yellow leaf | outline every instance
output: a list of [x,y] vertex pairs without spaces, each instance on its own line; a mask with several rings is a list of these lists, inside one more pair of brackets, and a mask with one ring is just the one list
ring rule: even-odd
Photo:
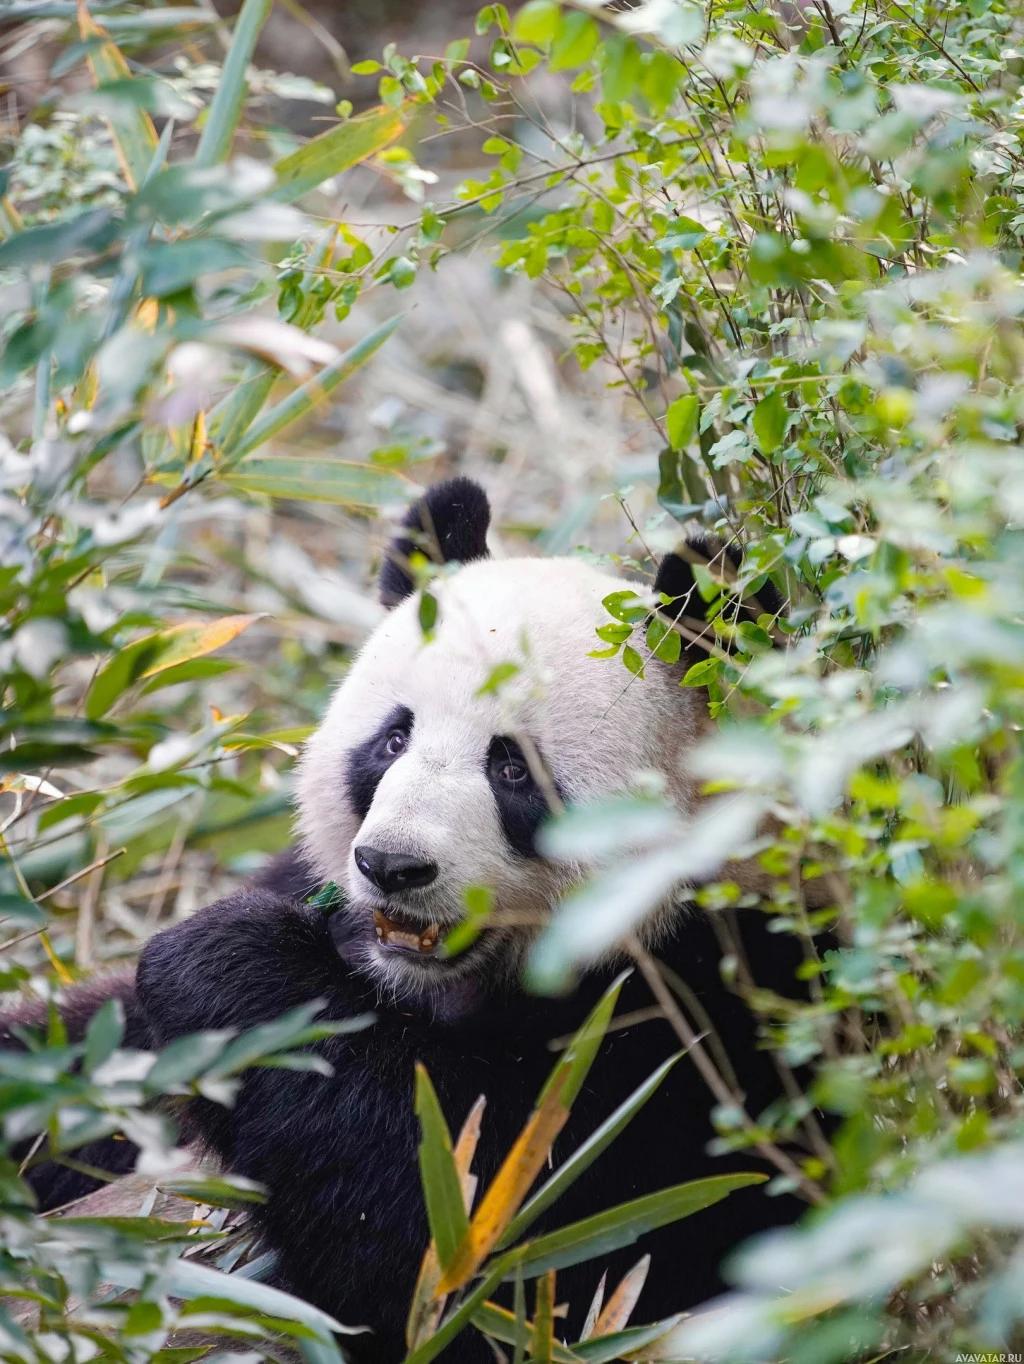
[[212,622],[185,623],[162,632],[157,638],[158,651],[154,660],[140,676],[144,678],[152,676],[173,666],[211,652],[232,641],[261,616],[256,614],[228,616]]
[[642,1290],[648,1273],[651,1259],[650,1255],[644,1255],[627,1273],[620,1282],[598,1317],[592,1336],[598,1337],[615,1333],[626,1327]]
[[547,1159],[551,1146],[570,1114],[561,1097],[569,1074],[564,1070],[525,1125],[483,1198],[465,1237],[437,1288],[440,1293],[448,1293],[464,1285],[473,1275],[496,1244],[516,1213]]

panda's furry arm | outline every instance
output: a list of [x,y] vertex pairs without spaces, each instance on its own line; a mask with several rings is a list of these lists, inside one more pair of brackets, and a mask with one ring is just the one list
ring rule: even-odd
[[343,973],[331,942],[324,909],[299,904],[272,891],[252,886],[216,903],[183,922],[154,936],[143,949],[137,970],[136,991],[158,1046],[190,1033],[216,1028],[246,1028],[276,1019],[289,1010],[317,998],[331,999],[333,1016],[344,1016]]

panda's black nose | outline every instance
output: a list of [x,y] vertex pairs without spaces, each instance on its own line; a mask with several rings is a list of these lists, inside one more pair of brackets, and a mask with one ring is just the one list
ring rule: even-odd
[[398,853],[387,853],[366,845],[361,845],[353,849],[356,865],[364,876],[385,893],[392,893],[424,886],[434,881],[438,873],[437,864],[417,857]]

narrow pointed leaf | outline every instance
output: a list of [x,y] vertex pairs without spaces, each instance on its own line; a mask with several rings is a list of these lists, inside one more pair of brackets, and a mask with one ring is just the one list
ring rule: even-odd
[[624,972],[610,985],[552,1071],[539,1096],[535,1110],[520,1133],[483,1198],[462,1244],[439,1285],[439,1291],[448,1292],[466,1283],[498,1243],[549,1156],[552,1145],[567,1120],[571,1105],[581,1089],[606,1031],[628,972]]
[[397,328],[403,317],[398,315],[378,327],[335,361],[328,365],[302,384],[255,422],[232,454],[235,461],[250,453],[310,411],[371,358]]
[[[528,1352],[534,1332],[534,1324],[525,1318],[518,1321],[514,1313],[492,1302],[485,1302],[478,1307],[472,1318],[473,1325],[492,1339]],[[556,1341],[553,1345],[551,1357],[555,1364],[572,1364],[576,1357],[574,1353]]]
[[[767,1175],[749,1172],[719,1176],[688,1182],[617,1206],[527,1243],[515,1256],[525,1276],[531,1277],[606,1255],[634,1242],[644,1233],[691,1215],[719,1201],[736,1190],[766,1181]],[[506,1272],[506,1278],[512,1278],[511,1269]]]
[[681,1052],[669,1059],[650,1076],[571,1154],[538,1191],[521,1209],[507,1229],[500,1243],[503,1246],[512,1244],[598,1157],[620,1134],[658,1088],[664,1078],[679,1058]]
[[211,622],[186,623],[164,631],[152,638],[157,652],[141,674],[142,677],[150,677],[168,668],[212,652],[234,639],[260,618],[259,614],[227,616]]
[[611,1360],[628,1359],[637,1354],[642,1361],[648,1359],[647,1347],[673,1330],[684,1319],[682,1314],[647,1325],[637,1326],[603,1336],[598,1336],[572,1346],[574,1356],[591,1364],[607,1364]]
[[651,1261],[650,1255],[645,1255],[622,1278],[608,1302],[600,1314],[593,1333],[598,1336],[607,1336],[623,1330],[627,1325],[645,1284]]
[[[118,101],[110,106],[107,119],[123,171],[131,189],[136,191],[143,182],[157,150],[158,141],[154,126],[148,112],[131,101]],[[79,34],[83,42],[88,44],[88,62],[96,87],[132,79],[130,68],[121,52],[105,30],[94,22],[83,0],[79,0],[78,11]]]
[[407,497],[410,485],[395,471],[370,465],[350,463],[326,458],[306,458],[253,456],[243,461],[223,478],[224,482],[240,491],[290,499],[305,500],[355,507],[373,507]]
[[276,163],[277,186],[272,197],[285,202],[291,202],[317,187],[326,180],[367,159],[399,137],[405,129],[400,109],[381,107],[353,117],[322,133]]
[[471,1320],[474,1312],[496,1287],[507,1268],[507,1261],[504,1256],[481,1280],[477,1286],[443,1322],[434,1335],[406,1357],[402,1364],[427,1364],[439,1354]]
[[449,1131],[426,1068],[417,1062],[415,1110],[420,1123],[421,1133],[419,1160],[422,1184],[431,1234],[442,1269],[448,1266],[468,1229],[468,1221]]
[[530,1354],[536,1364],[552,1364],[554,1345],[554,1316],[556,1276],[554,1270],[549,1270],[539,1278],[536,1288],[536,1305]]
[[[442,1316],[446,1298],[436,1292],[442,1273],[435,1242],[431,1240],[421,1263],[406,1325],[406,1344],[410,1350],[414,1349],[436,1331]],[[486,1098],[481,1094],[474,1104],[463,1125],[453,1153],[454,1163],[459,1179],[467,1220],[471,1209],[477,1181],[470,1168],[480,1136],[482,1116],[486,1105]]]
[[560,1086],[562,1102],[570,1108],[584,1083],[609,1025],[623,984],[631,972],[627,970],[620,974],[611,984],[576,1034],[569,1046],[552,1071],[538,1099],[538,1108],[556,1085]]
[[219,83],[208,112],[195,157],[195,164],[200,167],[215,165],[228,159],[243,108],[247,87],[247,71],[257,40],[271,9],[273,0],[244,0],[235,25],[231,43],[224,62]]

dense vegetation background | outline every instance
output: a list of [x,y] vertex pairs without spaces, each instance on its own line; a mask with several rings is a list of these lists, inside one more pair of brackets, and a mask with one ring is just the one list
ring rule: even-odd
[[[774,887],[764,911],[806,943],[807,1006],[774,1000],[735,957],[725,961],[785,1069],[810,1066],[811,1085],[768,1113],[750,1113],[712,1065],[721,1147],[756,1146],[814,1209],[804,1224],[737,1260],[735,1295],[692,1321],[624,1337],[629,1285],[579,1358],[940,1359],[1024,1342],[1024,1147],[1021,1142],[1024,856],[1024,592],[1021,311],[1023,10],[1012,0],[657,0],[623,11],[532,0],[512,16],[495,4],[427,48],[346,66],[344,17],[282,5],[320,55],[295,73],[266,70],[271,0],[247,0],[233,20],[203,6],[8,0],[0,40],[5,86],[0,224],[0,589],[2,986],[42,996],[97,969],[130,962],[145,937],[227,889],[288,838],[289,764],[352,650],[378,617],[369,584],[390,518],[422,484],[458,468],[491,490],[499,542],[513,552],[588,552],[643,577],[691,517],[745,543],[738,577],[700,576],[718,647],[686,680],[707,689],[721,728],[697,763],[724,797],[691,837],[666,820],[656,792],[566,821],[552,846],[582,860],[611,851],[537,944],[532,984],[551,989],[577,967],[581,941],[613,940],[708,856],[757,854]],[[289,1333],[310,1360],[337,1357],[327,1319],[268,1288],[233,1206],[257,1194],[233,1181],[171,1167],[172,1125],[148,1101],[196,1090],[225,1102],[246,1064],[308,1064],[309,1014],[245,1039],[207,1038],[157,1060],[123,1050],[117,1009],[107,1009],[82,1044],[67,1046],[56,1012],[30,1054],[0,1059],[4,1156],[0,1185],[0,1354],[9,1359],[192,1359],[221,1331],[271,1358]],[[27,1162],[120,1128],[145,1151],[133,1194],[86,1217],[35,1218],[21,1175]],[[630,686],[679,651],[678,635],[642,631],[629,599],[612,599],[597,648]],[[513,1317],[453,1298],[516,1357],[552,1358],[551,1279],[541,1271]],[[451,1151],[424,1079],[419,1099],[434,1210],[457,1188],[468,1146]],[[768,574],[788,599],[784,616],[734,626],[736,603]],[[442,1348],[428,1274],[409,1331],[419,1362]],[[810,935],[838,912],[838,946],[819,959]],[[742,894],[725,878],[698,897],[711,913]],[[808,910],[802,880],[826,885],[828,908]],[[686,1000],[661,999],[686,1036]]]

